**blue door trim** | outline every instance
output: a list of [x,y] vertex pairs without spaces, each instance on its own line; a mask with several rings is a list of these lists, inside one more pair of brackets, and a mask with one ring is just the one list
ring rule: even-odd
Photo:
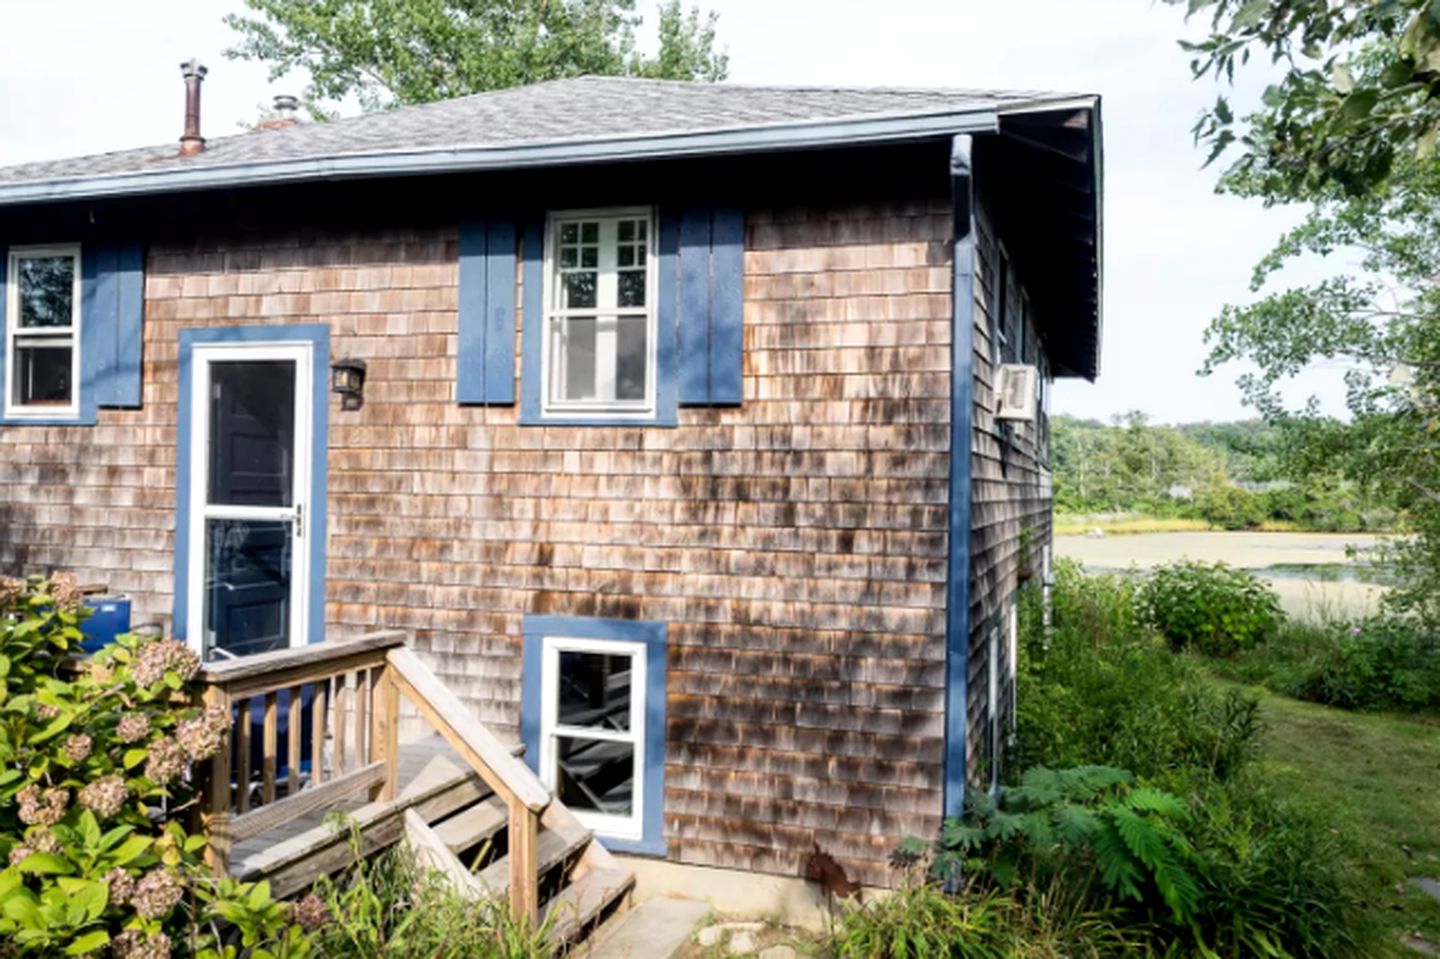
[[952,373],[950,439],[946,633],[946,673],[945,756],[943,808],[945,817],[959,817],[963,814],[967,767],[968,672],[970,634],[971,510],[971,437],[973,422],[973,371],[976,245],[975,238],[973,169],[971,159],[972,137],[960,134],[952,140],[951,170],[954,210],[952,313]]
[[602,837],[606,848],[613,852],[653,856],[666,856],[667,848],[663,835],[664,770],[668,629],[666,623],[582,617],[531,615],[524,616],[524,636],[520,735],[526,747],[525,760],[539,774],[540,733],[543,661],[543,641],[546,636],[637,642],[646,646],[645,728],[642,839]]
[[189,531],[192,429],[191,414],[194,345],[219,343],[309,343],[313,346],[311,456],[311,487],[306,522],[309,579],[308,642],[315,643],[324,640],[325,572],[327,517],[327,485],[329,350],[330,327],[325,324],[299,324],[295,325],[183,329],[179,333],[179,377],[177,431],[175,556],[175,588],[172,612],[172,635],[184,641],[188,627]]

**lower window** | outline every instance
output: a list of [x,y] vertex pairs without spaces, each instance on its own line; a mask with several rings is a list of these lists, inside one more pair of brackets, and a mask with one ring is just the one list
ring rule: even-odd
[[604,833],[639,838],[641,831],[641,802],[644,761],[644,731],[645,647],[640,643],[561,637],[545,637],[540,767],[543,780],[572,812],[591,828]]
[[613,851],[658,855],[664,853],[662,805],[664,792],[666,626],[661,623],[591,618],[532,615],[525,618],[524,694],[520,722],[529,760],[542,780],[580,821],[603,838]]

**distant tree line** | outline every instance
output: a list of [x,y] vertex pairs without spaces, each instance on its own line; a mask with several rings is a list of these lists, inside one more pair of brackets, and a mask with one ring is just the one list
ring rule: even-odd
[[1314,458],[1306,454],[1314,440],[1280,423],[1261,420],[1173,425],[1152,425],[1145,414],[1137,411],[1113,418],[1110,423],[1059,416],[1052,420],[1052,461],[1056,510],[1068,514],[1118,513],[1201,519],[1224,529],[1257,528],[1268,523],[1292,524],[1299,529],[1346,531],[1385,529],[1395,525],[1397,515],[1391,505],[1344,478],[1338,470],[1317,469]]

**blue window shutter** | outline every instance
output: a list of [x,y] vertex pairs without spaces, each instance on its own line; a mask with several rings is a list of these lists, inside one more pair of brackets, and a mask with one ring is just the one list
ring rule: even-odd
[[82,407],[92,410],[96,407],[137,407],[141,405],[141,381],[143,290],[143,244],[135,239],[105,238],[82,245],[81,257],[82,289],[81,315],[82,383]]
[[711,306],[709,364],[710,403],[714,405],[739,405],[742,399],[742,338],[744,215],[742,210],[730,206],[715,209],[712,229],[710,291]]
[[120,244],[116,257],[117,291],[116,353],[110,404],[117,407],[137,408],[142,405],[143,314],[144,304],[144,245],[138,240],[128,240]]
[[[8,302],[7,289],[9,266],[8,247],[0,242],[0,335],[4,335],[7,325],[6,311]],[[6,395],[8,371],[4,363],[5,350],[0,345],[0,401]],[[3,402],[0,402],[0,410],[3,410]]]
[[514,404],[514,352],[516,305],[515,292],[516,236],[514,218],[496,216],[461,223],[459,238],[459,295],[457,399],[460,404]]
[[743,266],[744,224],[743,211],[729,207],[686,208],[679,216],[679,402],[683,405],[737,405],[741,400]]

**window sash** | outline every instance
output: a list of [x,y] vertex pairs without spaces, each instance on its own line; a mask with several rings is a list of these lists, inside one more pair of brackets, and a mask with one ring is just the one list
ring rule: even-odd
[[[645,714],[647,649],[643,643],[624,640],[592,639],[546,635],[542,640],[542,696],[538,764],[542,780],[551,791],[558,787],[558,739],[627,744],[632,747],[633,779],[631,786],[631,811],[629,815],[616,815],[581,809],[570,810],[586,827],[604,835],[630,839],[643,839],[645,774]],[[630,661],[631,689],[629,729],[621,730],[563,724],[558,721],[559,703],[560,655],[566,651],[625,657]]]
[[[81,380],[81,341],[80,334],[82,297],[81,252],[77,244],[48,247],[16,247],[9,250],[6,266],[6,280],[4,368],[7,372],[3,401],[4,414],[10,418],[73,418],[79,415]],[[20,325],[20,263],[24,260],[67,257],[72,261],[71,321],[67,326],[24,327]],[[70,394],[68,402],[20,402],[18,395],[21,380],[17,364],[17,352],[22,349],[67,348],[71,349]]]
[[[656,316],[657,280],[656,225],[651,207],[555,212],[548,217],[546,237],[543,340],[541,382],[542,414],[567,414],[581,416],[609,415],[640,419],[653,415],[656,408],[658,366]],[[595,307],[561,307],[564,275],[588,268],[560,268],[561,231],[565,225],[596,221],[599,226]],[[567,375],[564,341],[568,319],[596,319],[595,398],[573,399],[562,395]],[[623,307],[619,305],[619,273],[633,270],[618,264],[619,245],[618,228],[620,221],[641,219],[646,225],[645,252],[645,307]],[[617,399],[619,357],[619,319],[638,317],[646,319],[645,352],[645,397],[638,399]]]

